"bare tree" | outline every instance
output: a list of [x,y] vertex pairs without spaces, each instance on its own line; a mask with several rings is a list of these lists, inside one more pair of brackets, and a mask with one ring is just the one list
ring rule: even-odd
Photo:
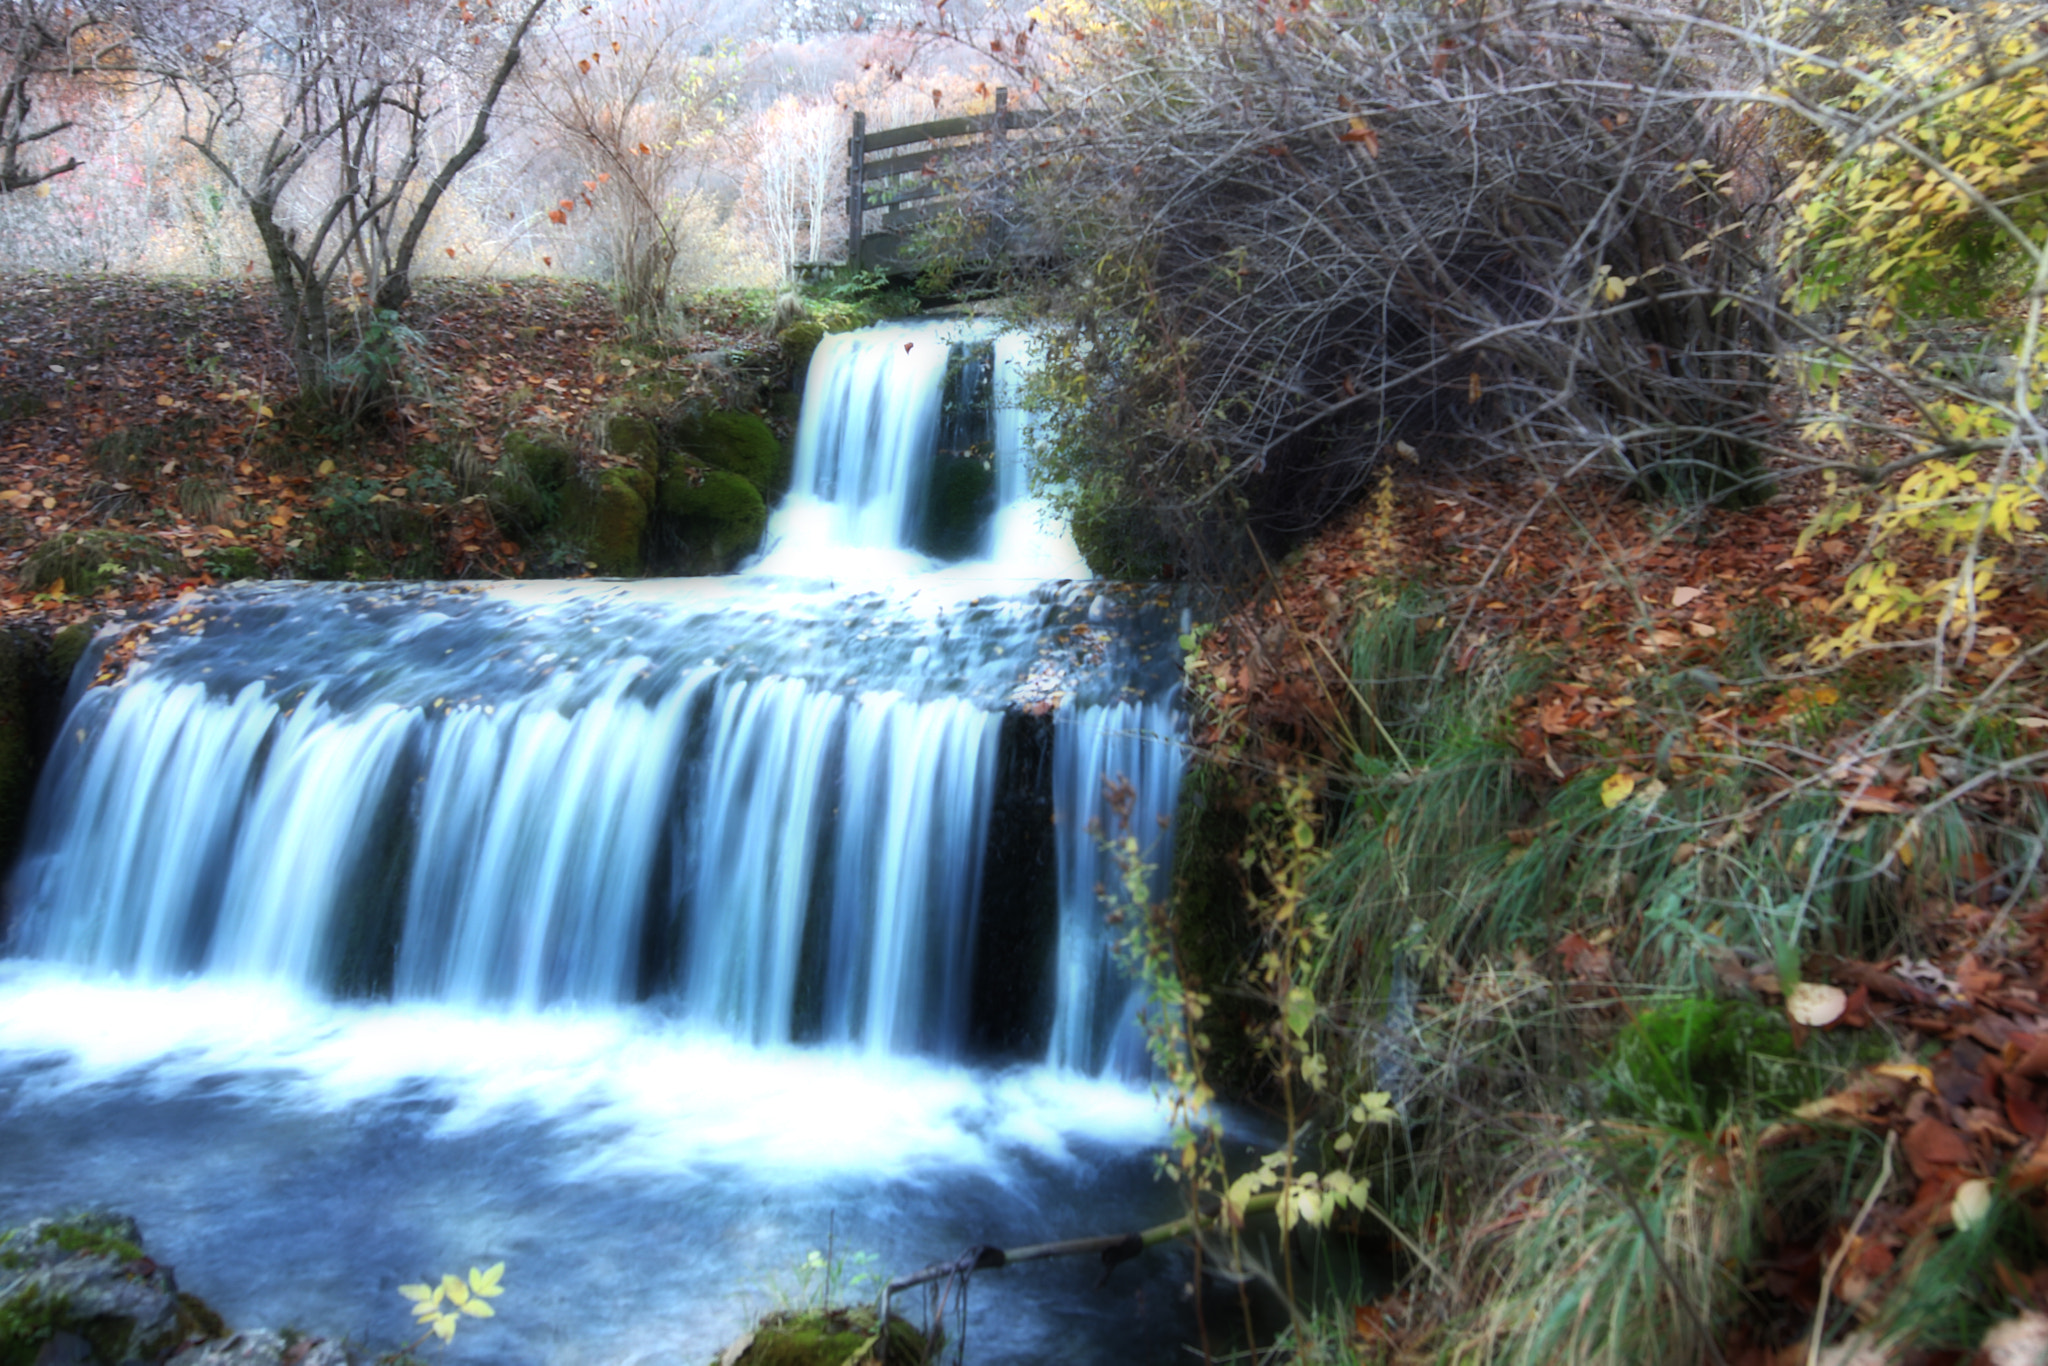
[[74,120],[64,118],[35,127],[31,115],[35,89],[54,75],[70,73],[92,60],[91,46],[86,40],[103,27],[104,17],[94,6],[64,4],[51,0],[5,0],[0,5],[0,91],[0,194],[32,187],[76,169],[82,163],[74,156],[34,164],[33,153],[24,161],[24,150],[73,128]]
[[638,1],[570,22],[555,31],[542,58],[529,69],[524,85],[543,122],[555,130],[585,178],[549,215],[565,227],[586,211],[598,222],[599,252],[607,263],[623,316],[650,324],[664,315],[677,260],[685,253],[685,226],[704,193],[709,143],[725,127],[743,65],[731,46],[710,41],[697,11]]
[[799,261],[820,261],[830,235],[843,224],[846,114],[835,103],[788,94],[759,112],[748,129],[749,171],[742,195],[747,217],[767,241],[780,274],[786,279]]
[[[187,141],[241,199],[261,240],[303,393],[332,396],[339,386],[374,404],[386,397],[392,378],[387,347],[364,359],[363,346],[409,298],[415,258],[428,223],[452,183],[485,147],[493,114],[547,0],[417,7],[400,0],[225,0],[202,9],[161,14],[146,37],[152,60],[176,81],[188,104]],[[358,358],[353,374],[337,373],[336,362]]]

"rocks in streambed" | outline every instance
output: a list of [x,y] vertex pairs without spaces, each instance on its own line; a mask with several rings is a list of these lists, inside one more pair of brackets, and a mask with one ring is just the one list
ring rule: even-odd
[[618,577],[658,574],[704,575],[728,572],[759,549],[771,502],[789,487],[791,453],[767,421],[751,412],[709,407],[700,398],[657,405],[642,398],[617,410],[605,422],[603,448],[612,464],[591,469],[556,437],[521,432],[508,436],[489,489],[492,513],[502,528],[528,542],[537,564]]
[[94,1212],[61,1219],[39,1219],[0,1235],[0,1366],[129,1366],[185,1359],[180,1350],[224,1332],[220,1318],[198,1298],[178,1292],[171,1270],[146,1257],[135,1221],[117,1214]]
[[342,1346],[334,1342],[261,1330],[200,1344],[182,1351],[171,1359],[170,1366],[353,1366],[351,1357]]
[[904,1319],[891,1317],[884,1332],[878,1331],[876,1311],[864,1307],[770,1313],[725,1349],[716,1366],[918,1366],[932,1359],[937,1343],[928,1343],[922,1333]]

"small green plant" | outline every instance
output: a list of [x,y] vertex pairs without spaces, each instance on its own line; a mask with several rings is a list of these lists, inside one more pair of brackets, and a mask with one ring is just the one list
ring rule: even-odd
[[412,1314],[424,1330],[411,1346],[417,1346],[429,1336],[439,1337],[443,1343],[451,1342],[462,1317],[495,1318],[495,1311],[489,1301],[504,1293],[499,1283],[504,1270],[504,1262],[499,1262],[487,1270],[471,1267],[466,1281],[449,1272],[435,1284],[421,1283],[403,1285],[398,1288],[400,1294],[413,1303]]

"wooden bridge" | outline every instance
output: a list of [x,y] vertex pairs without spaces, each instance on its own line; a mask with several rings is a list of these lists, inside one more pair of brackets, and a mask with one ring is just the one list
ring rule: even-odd
[[[956,209],[968,189],[1004,174],[1014,132],[1041,126],[1049,117],[1043,112],[1010,110],[1007,89],[998,88],[992,113],[949,118],[873,132],[867,131],[865,112],[854,111],[849,141],[848,264],[899,271],[916,268],[909,246],[916,231]],[[1002,223],[991,222],[987,230],[995,241],[1005,237]]]

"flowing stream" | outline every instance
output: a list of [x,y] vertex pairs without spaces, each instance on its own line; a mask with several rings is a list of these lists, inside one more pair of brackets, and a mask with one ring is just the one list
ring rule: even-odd
[[[965,1248],[1128,1230],[1172,1215],[1173,1195],[1149,1177],[1164,1125],[1147,1084],[1135,993],[1115,967],[1097,889],[1121,881],[1099,838],[1125,819],[1163,868],[1180,772],[1175,603],[1155,588],[1095,583],[1028,495],[1019,340],[928,321],[827,338],[812,361],[790,492],[754,565],[721,579],[521,585],[261,585],[201,594],[161,614],[122,681],[74,697],[7,890],[0,981],[0,1221],[92,1202],[135,1213],[155,1254],[236,1324],[287,1324],[388,1349],[409,1337],[399,1283],[506,1260],[499,1319],[463,1326],[452,1359],[514,1363],[703,1362],[760,1310],[817,1293],[798,1266],[828,1244],[849,1276],[907,1269]],[[1179,1258],[1153,1253],[1097,1291],[1089,1264],[1052,1262],[977,1280],[967,1325],[968,1361],[1164,1362],[1193,1331]]]

